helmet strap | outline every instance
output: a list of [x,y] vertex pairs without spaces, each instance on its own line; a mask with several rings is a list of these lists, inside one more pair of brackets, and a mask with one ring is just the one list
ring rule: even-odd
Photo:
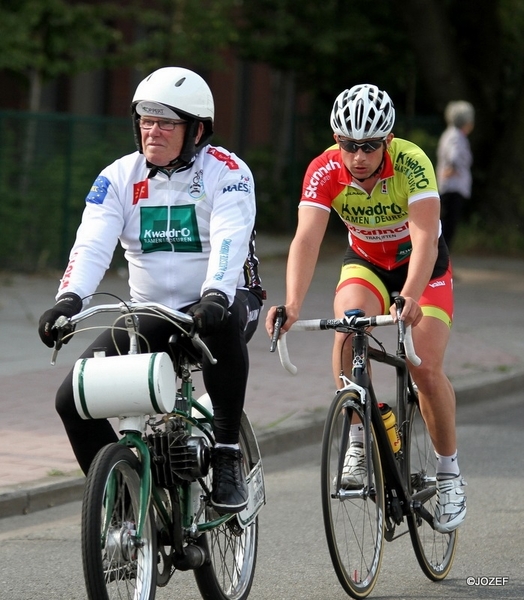
[[198,151],[195,141],[198,130],[199,121],[193,119],[189,119],[184,138],[181,151],[179,156],[172,160],[166,165],[155,165],[146,160],[147,167],[151,169],[147,178],[151,178],[155,176],[159,170],[172,171],[181,171],[187,169],[193,162]]
[[196,138],[199,127],[199,122],[195,119],[188,119],[188,122],[180,155],[177,160],[179,160],[187,164],[192,163],[197,153]]

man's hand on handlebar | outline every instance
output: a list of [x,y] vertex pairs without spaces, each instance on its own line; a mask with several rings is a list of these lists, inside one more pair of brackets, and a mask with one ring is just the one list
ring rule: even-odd
[[290,328],[298,319],[298,312],[295,312],[292,307],[286,305],[272,306],[268,312],[265,323],[268,334],[271,339],[271,344],[270,351],[275,352],[276,344],[282,333],[287,332]]
[[271,340],[270,352],[274,352],[276,348],[277,343],[280,336],[282,327],[287,320],[286,309],[284,305],[279,305],[281,306],[271,308],[266,321],[266,327]]
[[[71,293],[66,293],[59,297],[54,307],[43,313],[39,321],[38,331],[40,338],[44,344],[52,349],[58,337],[59,331],[55,326],[56,321],[61,317],[70,318],[80,312],[83,304],[82,300],[77,294]],[[66,337],[63,343],[67,343],[70,338]]]
[[227,323],[228,315],[228,300],[224,293],[218,290],[210,289],[204,293],[199,303],[195,304],[188,310],[188,314],[193,316],[196,331],[202,336],[212,335],[219,332],[224,329]]
[[[401,309],[400,317],[404,322],[406,327],[410,325],[413,327],[419,323],[423,316],[422,310],[419,304],[412,297],[403,297],[403,305]],[[392,315],[396,323],[398,317],[397,312],[397,304],[393,303],[390,308],[390,314]]]

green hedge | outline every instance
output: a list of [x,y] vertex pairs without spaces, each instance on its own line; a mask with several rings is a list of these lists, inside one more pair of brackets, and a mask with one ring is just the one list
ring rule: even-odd
[[2,233],[0,237],[0,269],[10,270],[35,271],[50,268],[64,268],[84,206],[85,197],[100,170],[119,156],[134,151],[134,146],[129,119],[93,118],[54,114],[34,114],[0,111],[0,223]]

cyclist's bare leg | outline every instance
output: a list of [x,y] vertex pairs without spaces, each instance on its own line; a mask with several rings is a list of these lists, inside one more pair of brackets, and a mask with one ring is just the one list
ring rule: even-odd
[[[361,309],[368,315],[382,314],[381,304],[375,295],[366,287],[352,282],[338,289],[334,302],[334,312],[335,318],[343,318],[345,310],[356,309]],[[345,457],[341,483],[343,487],[351,488],[363,486],[365,470],[363,459],[363,450],[357,450],[357,441],[362,449],[360,437],[364,433],[359,433],[358,430],[350,434],[349,445]],[[336,332],[334,340],[333,353],[333,371],[336,387],[340,389],[343,385],[343,381],[339,378],[342,371],[348,377],[352,367],[352,345],[348,335]],[[353,413],[351,424],[357,426],[361,423],[357,414]],[[355,452],[351,451],[354,442]]]
[[[352,283],[340,288],[335,295],[334,304],[334,314],[335,318],[343,318],[345,310],[360,309],[364,311],[366,315],[373,315],[382,314],[382,306],[375,294],[366,287],[355,283]],[[343,384],[340,378],[341,370],[348,376],[351,369],[351,344],[349,340],[344,344],[348,334],[335,333],[332,359],[333,369],[333,373],[335,380],[336,386],[339,390]],[[341,353],[343,349],[342,362],[341,359]]]
[[[427,316],[413,330],[414,345],[417,353],[422,360],[420,367],[410,369],[419,391],[421,410],[424,417],[436,451],[441,455],[450,456],[456,451],[455,414],[455,395],[452,386],[443,370],[443,361],[450,334],[449,327],[439,319]],[[353,308],[361,308],[368,315],[382,313],[382,307],[377,297],[367,287],[352,283],[339,289],[334,299],[334,312],[336,318],[341,318],[346,310]],[[342,386],[340,375],[342,368],[347,374],[351,368],[351,345],[348,341],[344,344],[346,334],[336,333],[333,348],[333,373],[337,388]],[[343,359],[341,364],[341,353],[343,344]]]
[[451,455],[457,450],[455,423],[455,394],[452,386],[443,369],[444,354],[448,343],[450,332],[449,327],[444,322],[437,318],[425,316],[413,330],[413,338],[415,349],[421,360],[421,365],[417,367],[410,366],[411,373],[418,388],[421,412],[425,420],[436,452],[447,457]]

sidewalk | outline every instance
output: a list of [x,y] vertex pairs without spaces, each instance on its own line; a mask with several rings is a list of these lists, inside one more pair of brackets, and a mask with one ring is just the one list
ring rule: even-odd
[[[60,352],[56,367],[50,366],[51,352],[39,340],[36,332],[39,315],[52,304],[60,273],[47,277],[0,274],[0,517],[30,512],[79,498],[83,487],[83,479],[60,421],[54,410],[54,396],[57,388],[79,354],[93,336],[89,333],[78,336]],[[505,259],[455,257],[456,301],[455,320],[445,364],[447,372],[456,390],[459,405],[524,388],[524,314],[521,307],[524,290],[524,261]],[[264,456],[320,439],[325,414],[333,393],[330,362],[332,333],[289,333],[288,344],[292,360],[300,371],[295,378],[283,370],[276,354],[269,354],[269,342],[262,322],[250,345],[250,379],[246,410],[256,431]],[[343,249],[342,247],[324,251],[300,318],[329,317]],[[290,240],[260,236],[258,246],[264,284],[268,292],[267,307],[284,301],[285,257]],[[381,398],[391,399],[393,377],[381,364],[374,368],[374,383]],[[113,273],[98,288],[127,298],[127,282]],[[395,334],[389,329],[377,331],[377,337],[387,344]],[[202,391],[201,381],[196,378],[197,394]]]

